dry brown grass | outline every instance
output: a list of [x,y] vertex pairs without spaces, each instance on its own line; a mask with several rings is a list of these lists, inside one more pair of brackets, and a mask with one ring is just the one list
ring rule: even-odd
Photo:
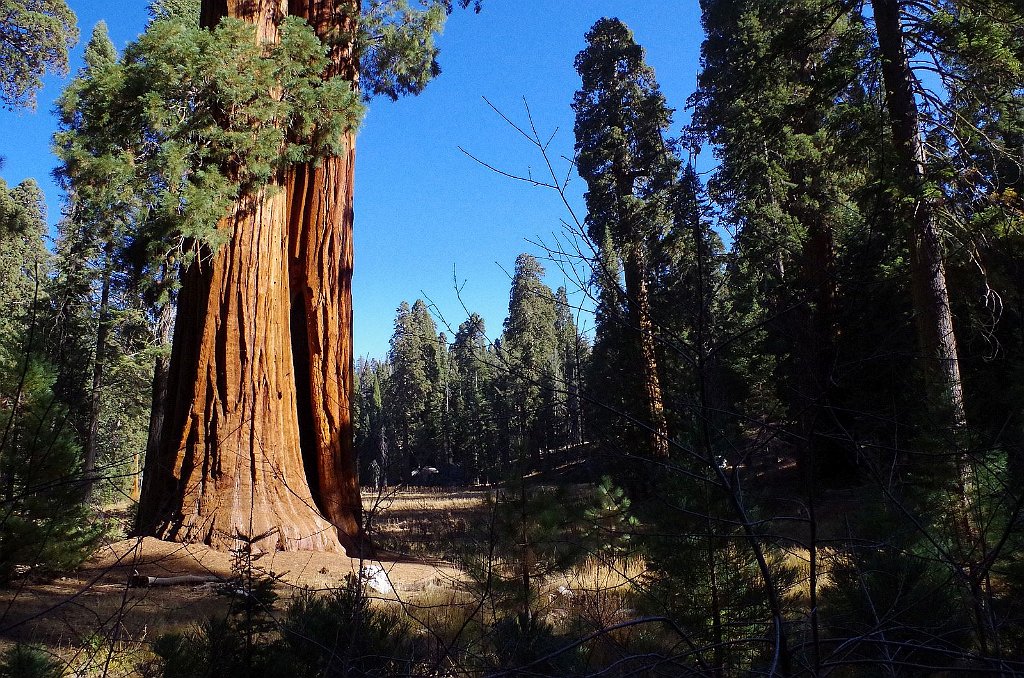
[[454,562],[468,542],[471,525],[485,517],[489,490],[440,490],[421,488],[381,493],[363,492],[363,503],[371,538],[377,546],[384,550],[432,560]]
[[[142,589],[127,588],[128,577],[135,572],[152,576],[184,574],[231,574],[231,556],[200,546],[185,546],[148,539],[142,541],[125,539],[107,545],[79,571],[52,581],[21,581],[16,588],[0,591],[0,649],[17,642],[31,642],[60,657],[77,676],[137,676],[137,667],[149,657],[149,644],[160,635],[184,629],[207,618],[226,614],[227,598],[215,595],[209,587],[188,586]],[[397,591],[375,597],[374,605],[401,608],[417,633],[434,638],[441,647],[487,631],[504,612],[493,600],[494,591],[486,591],[449,563],[457,562],[460,554],[488,548],[472,540],[488,517],[489,490],[438,491],[431,489],[410,489],[382,496],[366,492],[363,497],[377,546],[414,556],[382,563]],[[635,589],[646,568],[641,560],[611,561],[593,557],[565,572],[532,579],[538,614],[557,629],[598,628],[622,621],[633,613]],[[300,588],[327,589],[343,585],[347,576],[362,562],[334,554],[306,553],[269,553],[257,564],[282,575],[280,586],[282,605]]]
[[539,598],[544,604],[542,611],[556,627],[563,629],[571,625],[581,625],[586,628],[595,629],[604,628],[625,620],[634,613],[634,602],[637,589],[647,571],[644,562],[640,558],[620,559],[608,559],[592,557],[565,572],[549,578],[541,585]]
[[[118,676],[137,675],[138,665],[149,656],[149,643],[165,633],[181,631],[208,618],[226,615],[228,600],[207,586],[127,588],[130,575],[169,576],[192,574],[231,576],[232,556],[200,545],[182,545],[150,539],[116,539],[105,545],[79,570],[53,580],[20,580],[8,589],[0,589],[0,652],[18,643],[30,643],[59,658],[75,676],[89,677],[95,675]],[[363,561],[336,554],[305,552],[269,552],[256,564],[280,576],[279,589],[282,607],[293,594],[302,589],[329,589],[344,585],[348,576],[357,571]],[[413,491],[388,499],[392,542],[400,545],[407,536],[412,539],[428,525],[451,524],[453,515],[478,506],[483,500],[482,494],[458,493],[449,496],[435,492]],[[456,591],[461,574],[452,567],[410,559],[381,563],[397,591],[382,597],[392,601],[412,595],[443,595],[440,591]],[[442,614],[438,605],[424,621],[432,623]],[[457,601],[446,599],[446,607],[457,608]]]

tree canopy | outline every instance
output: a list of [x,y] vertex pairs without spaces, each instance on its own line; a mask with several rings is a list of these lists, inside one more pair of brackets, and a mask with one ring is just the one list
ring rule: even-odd
[[36,92],[42,85],[42,78],[48,71],[61,76],[68,71],[68,51],[78,40],[76,17],[63,0],[3,0],[0,4],[0,63],[5,64],[0,80],[0,103],[7,108],[25,107],[34,109],[36,104]]

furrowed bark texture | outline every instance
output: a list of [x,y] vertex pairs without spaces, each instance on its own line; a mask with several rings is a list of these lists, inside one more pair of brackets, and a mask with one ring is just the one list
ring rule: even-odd
[[654,458],[665,459],[669,457],[669,432],[665,414],[656,353],[656,340],[650,305],[650,298],[644,254],[631,252],[625,255],[623,261],[624,274],[630,323],[636,333],[649,420],[649,444]]
[[268,198],[265,191],[248,199],[219,226],[232,232],[231,238],[208,263],[192,265],[180,295],[168,391],[170,399],[161,454],[162,460],[170,461],[172,472],[155,491],[165,502],[157,508],[156,536],[177,541],[202,542],[218,548],[233,548],[239,535],[250,537],[273,531],[277,549],[339,550],[335,528],[318,513],[305,474],[300,446],[291,343],[284,192]]
[[357,479],[350,412],[353,389],[352,305],[351,286],[353,263],[352,230],[352,195],[354,160],[354,139],[348,134],[348,155],[326,159],[318,166],[303,165],[290,172],[287,186],[291,209],[289,219],[293,346],[301,407],[300,424],[301,443],[308,474],[313,477],[318,506],[337,527],[350,547],[360,534],[361,504]]
[[[361,507],[350,413],[354,384],[352,331],[353,207],[355,136],[351,131],[343,138],[344,153],[290,169],[286,183],[289,198],[290,268],[293,303],[293,327],[298,335],[307,327],[305,335],[293,339],[297,369],[301,362],[309,379],[299,387],[301,400],[308,392],[310,419],[300,418],[308,474],[316,476],[315,493],[320,509],[337,526],[345,547],[362,548]],[[339,76],[358,87],[358,66],[353,44],[360,8],[359,0],[289,0],[289,14],[303,18],[331,51],[325,78]]]
[[[178,541],[201,541],[219,548],[231,548],[239,534],[250,537],[273,531],[277,549],[337,550],[362,546],[361,511],[352,442],[350,408],[352,393],[351,301],[354,134],[345,137],[345,153],[288,170],[281,182],[240,202],[233,214],[219,224],[231,237],[211,260],[194,264],[186,274],[179,302],[168,387],[167,420],[155,470],[147,469],[147,487],[139,511],[139,531]],[[289,11],[307,19],[322,38],[331,38],[332,65],[324,77],[340,74],[357,83],[351,36],[358,16],[358,2],[216,1],[203,2],[202,21],[208,27],[226,15],[255,22],[261,42],[277,41],[277,23]]]

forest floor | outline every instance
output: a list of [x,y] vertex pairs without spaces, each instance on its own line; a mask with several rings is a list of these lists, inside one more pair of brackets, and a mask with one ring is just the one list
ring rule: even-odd
[[[218,594],[215,582],[143,587],[128,586],[132,576],[171,577],[186,575],[227,579],[233,574],[233,556],[201,545],[185,545],[152,539],[114,538],[104,545],[78,570],[52,579],[23,578],[0,592],[0,651],[18,642],[28,642],[56,653],[82,676],[105,675],[111,677],[136,675],[139,658],[149,656],[150,643],[159,636],[226,614],[229,598]],[[492,517],[491,488],[407,488],[363,492],[364,512],[372,539],[378,550],[376,560],[358,560],[344,555],[312,552],[267,552],[257,559],[254,566],[276,578],[281,609],[297,591],[341,588],[365,566],[378,566],[385,572],[392,591],[370,591],[384,605],[400,605],[407,615],[426,628],[434,628],[438,617],[455,615],[472,600],[472,573],[460,570],[456,563],[481,557],[481,533]],[[627,592],[646,576],[642,560],[607,562],[595,558],[553,580],[541,582],[541,599],[551,601],[552,615],[593,617],[594,625],[617,623],[630,611]],[[793,517],[776,523],[777,539],[789,565],[806,577],[807,550],[797,544],[805,541],[805,505],[790,498],[797,496],[792,459],[774,459],[743,470],[749,476],[761,476],[762,485],[771,488],[758,502],[778,515]],[[844,519],[862,499],[856,489],[826,492],[818,509],[819,538],[835,536],[844,531]],[[581,482],[577,469],[568,465],[555,469],[558,482]],[[111,517],[129,523],[127,507],[113,508]],[[805,593],[798,585],[792,600],[799,605]],[[567,590],[574,601],[558,599]],[[543,485],[553,478],[536,479]]]
[[[115,538],[101,546],[79,570],[51,579],[22,578],[0,592],[0,651],[16,642],[29,642],[55,652],[75,667],[89,666],[79,675],[92,675],[98,664],[111,663],[111,647],[119,648],[116,654],[136,654],[151,641],[165,633],[180,630],[226,612],[229,598],[217,594],[215,582],[165,586],[138,587],[129,585],[132,576],[167,577],[185,576],[226,579],[233,573],[233,554],[215,551],[203,545],[186,545],[149,538]],[[277,589],[282,602],[303,589],[326,590],[343,586],[364,566],[378,565],[385,572],[393,591],[371,593],[385,600],[404,600],[458,590],[464,575],[443,557],[453,552],[454,542],[484,506],[486,492],[473,490],[405,490],[364,495],[364,503],[375,524],[374,539],[380,548],[375,560],[360,560],[341,554],[310,552],[267,552],[257,559],[254,566],[278,580]]]

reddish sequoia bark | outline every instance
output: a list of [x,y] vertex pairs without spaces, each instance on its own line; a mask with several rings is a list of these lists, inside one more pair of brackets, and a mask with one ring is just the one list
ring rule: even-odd
[[[626,303],[631,329],[634,333],[644,387],[648,418],[648,440],[652,456],[657,459],[668,459],[670,452],[670,437],[667,420],[664,409],[657,354],[655,329],[651,310],[648,280],[649,270],[648,249],[643,240],[644,229],[631,224],[625,230],[633,235],[634,242],[623,248],[622,258],[626,297]],[[635,178],[627,172],[617,170],[615,176],[619,196],[633,196]],[[619,214],[629,214],[630,210],[620,203]],[[625,160],[621,159],[615,164],[620,168],[627,166]]]
[[631,327],[636,334],[649,421],[648,439],[652,455],[658,459],[667,459],[669,455],[669,432],[665,414],[656,353],[656,335],[650,307],[650,297],[644,253],[636,252],[628,252],[622,257],[627,298],[627,305]]
[[[351,437],[352,348],[351,341],[352,201],[354,136],[346,136],[348,152],[289,172],[285,180],[241,201],[219,225],[231,238],[211,260],[192,265],[185,278],[179,302],[168,387],[166,423],[155,468],[147,468],[147,488],[139,505],[139,532],[180,541],[202,541],[219,548],[233,547],[237,535],[254,536],[273,531],[277,548],[329,550],[361,545],[359,496]],[[256,22],[261,42],[277,41],[277,23],[287,10],[287,1],[216,0],[203,2],[203,24],[212,25],[224,15]],[[346,3],[347,19],[330,3],[314,3],[307,16],[323,37],[331,29],[353,27],[359,3]],[[336,69],[355,80],[350,43],[333,47]]]
[[300,429],[302,452],[319,507],[344,535],[354,538],[359,534],[361,506],[355,464],[350,413],[353,383],[353,372],[351,279],[353,263],[352,232],[352,200],[354,139],[349,138],[349,153],[345,156],[325,159],[319,167],[302,166],[289,173],[287,192],[290,202],[289,225],[289,254],[292,303],[291,322],[300,408]]
[[305,475],[301,451],[292,360],[285,222],[285,195],[281,192],[269,199],[264,191],[246,201],[219,226],[232,231],[231,238],[208,263],[194,265],[187,275],[181,294],[171,360],[167,421],[160,454],[164,474],[154,479],[153,496],[144,498],[139,512],[144,528],[162,538],[188,542],[199,541],[221,548],[231,548],[239,534],[249,537],[276,530],[276,547],[286,549],[339,550],[335,529],[318,513]]
[[[290,169],[286,184],[289,206],[289,245],[293,340],[297,373],[309,376],[299,381],[300,404],[307,398],[311,407],[300,407],[300,430],[308,475],[316,477],[314,495],[321,510],[337,526],[347,547],[360,539],[361,509],[350,415],[354,381],[352,334],[353,204],[355,137],[350,131],[343,140],[346,152]],[[359,8],[358,0],[290,0],[288,13],[304,18],[331,50],[325,78],[340,76],[358,86],[358,67],[353,45]]]

